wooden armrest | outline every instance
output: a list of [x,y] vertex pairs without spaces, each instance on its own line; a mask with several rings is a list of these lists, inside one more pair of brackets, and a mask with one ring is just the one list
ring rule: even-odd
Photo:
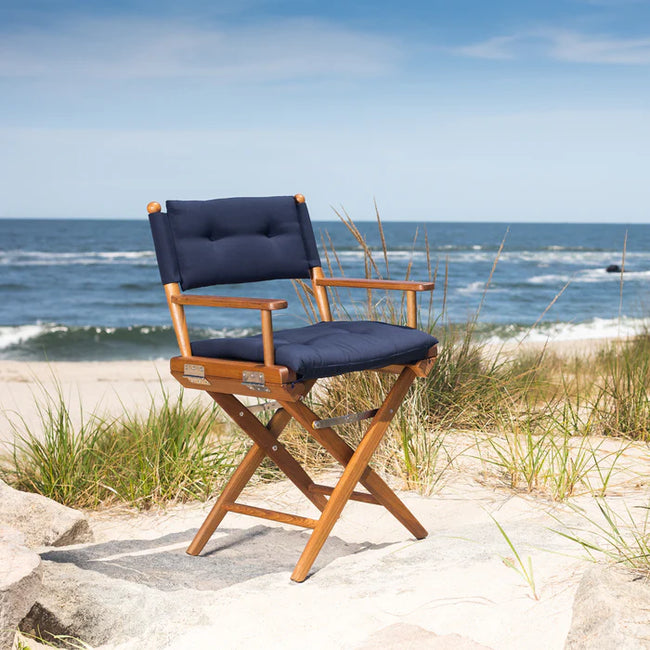
[[411,291],[426,291],[434,289],[434,282],[428,282],[406,281],[358,278],[340,278],[315,278],[313,283],[319,286],[335,286],[357,288],[378,289]]
[[233,297],[185,294],[171,296],[172,303],[187,305],[204,306],[233,308],[254,309],[268,311],[283,309],[288,308],[287,300],[241,297]]

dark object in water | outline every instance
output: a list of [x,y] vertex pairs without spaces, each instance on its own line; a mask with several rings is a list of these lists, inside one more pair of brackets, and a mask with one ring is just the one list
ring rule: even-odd
[[606,268],[606,272],[611,273],[621,273],[621,268],[619,265],[615,264],[611,264]]

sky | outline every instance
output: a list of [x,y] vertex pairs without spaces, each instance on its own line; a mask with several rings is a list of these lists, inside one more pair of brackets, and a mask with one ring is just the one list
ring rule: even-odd
[[304,193],[313,219],[336,219],[335,210],[344,209],[355,221],[374,217],[375,202],[384,220],[547,222],[647,222],[650,208],[650,0],[400,0],[300,0],[155,0],[0,0],[0,218],[144,218],[148,201]]

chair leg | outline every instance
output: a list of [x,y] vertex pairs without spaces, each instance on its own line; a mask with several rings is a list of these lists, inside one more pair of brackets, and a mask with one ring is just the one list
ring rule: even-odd
[[348,463],[327,504],[290,578],[298,583],[304,581],[316,558],[348,500],[356,485],[365,471],[372,456],[416,376],[410,368],[404,368],[383,403],[365,435]]
[[[228,512],[227,506],[234,503],[266,455],[265,451],[255,443],[248,452],[242,462],[234,472],[192,541],[186,552],[191,555],[198,555]],[[272,417],[267,427],[271,435],[277,438],[290,421],[291,417],[285,410],[279,409]]]
[[269,430],[233,395],[227,394],[210,392],[209,394],[236,423],[276,464],[284,473],[321,512],[329,501],[322,495],[311,491],[314,483],[303,468]]
[[[406,506],[374,470],[369,468],[362,474],[359,482],[417,539],[422,539],[426,537],[428,532]],[[354,449],[347,443],[331,428],[315,429],[310,424],[319,417],[302,402],[284,403],[284,408],[343,466],[347,466],[354,453]]]

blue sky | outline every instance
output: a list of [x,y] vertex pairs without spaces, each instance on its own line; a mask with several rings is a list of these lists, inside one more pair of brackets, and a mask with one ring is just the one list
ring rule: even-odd
[[332,207],[344,207],[354,219],[371,218],[375,199],[384,219],[447,220],[646,222],[650,208],[650,0],[447,1],[283,1],[245,0],[225,2],[15,0],[0,2],[0,217],[95,217],[142,218],[149,200],[305,193],[314,219],[335,219]]

